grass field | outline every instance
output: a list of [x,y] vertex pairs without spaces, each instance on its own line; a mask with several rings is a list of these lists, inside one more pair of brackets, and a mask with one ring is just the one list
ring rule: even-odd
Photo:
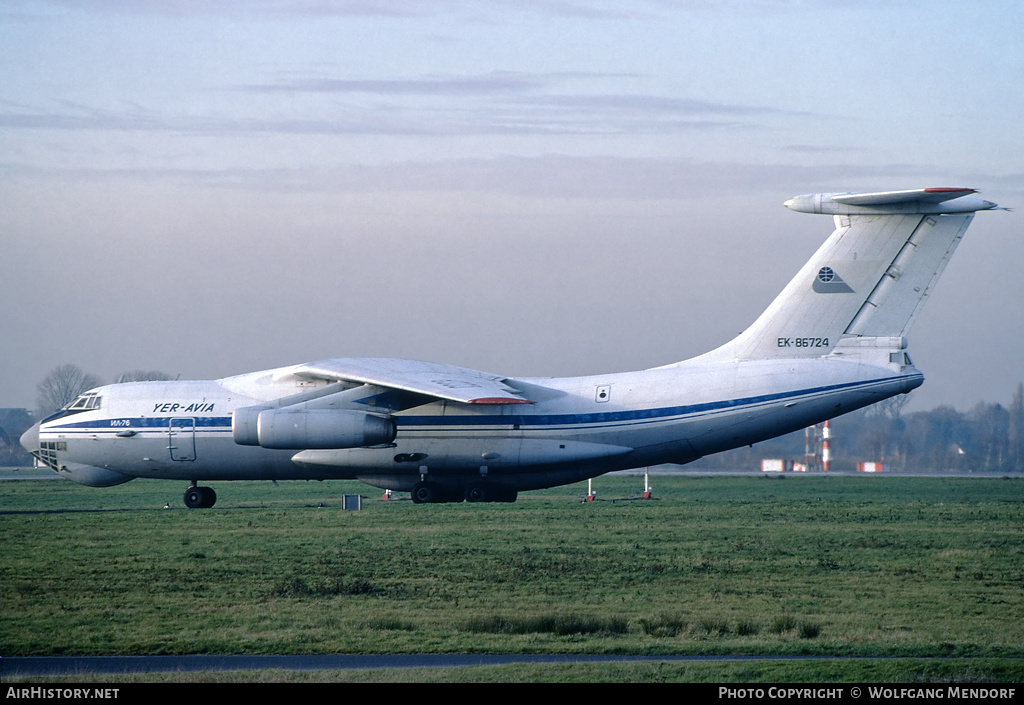
[[[636,500],[643,478],[609,475],[594,481],[601,500],[582,504],[587,484],[521,494],[516,504],[415,505],[408,501],[381,501],[376,490],[355,482],[213,483],[220,497],[216,509],[188,511],[181,507],[182,484],[140,480],[110,489],[92,489],[61,481],[7,481],[0,483],[0,655],[219,653],[634,653],[937,657],[963,660],[972,680],[1021,680],[1024,669],[1024,479],[801,476],[797,477],[658,476],[653,501]],[[691,666],[672,666],[650,679],[694,679]],[[345,493],[365,495],[362,512],[339,508]],[[941,668],[927,673],[914,666],[918,678],[958,679]],[[756,680],[755,666],[746,665],[739,680]]]

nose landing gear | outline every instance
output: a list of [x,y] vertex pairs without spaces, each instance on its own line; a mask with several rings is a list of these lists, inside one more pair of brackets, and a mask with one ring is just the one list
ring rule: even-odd
[[184,492],[184,502],[187,507],[191,509],[200,508],[208,508],[213,507],[216,501],[216,493],[211,487],[199,487],[194,483]]

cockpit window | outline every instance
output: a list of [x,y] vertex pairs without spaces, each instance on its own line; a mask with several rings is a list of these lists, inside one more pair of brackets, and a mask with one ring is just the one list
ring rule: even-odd
[[87,392],[76,399],[59,411],[56,411],[45,418],[39,423],[45,423],[76,414],[80,414],[84,411],[91,411],[95,409],[99,409],[103,407],[103,398],[98,391],[94,392]]
[[76,399],[66,408],[70,410],[79,411],[89,410],[101,408],[102,398],[98,393],[87,393],[80,396]]

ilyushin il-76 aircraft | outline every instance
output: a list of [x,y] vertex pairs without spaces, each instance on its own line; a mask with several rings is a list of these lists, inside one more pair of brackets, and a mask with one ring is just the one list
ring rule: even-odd
[[460,501],[515,501],[518,492],[576,482],[608,472],[665,463],[685,464],[704,456],[782,435],[915,389],[924,379],[908,355],[906,334],[977,211],[996,208],[996,204],[971,196],[973,189],[931,188],[888,192],[810,194],[785,202],[793,211],[834,216],[835,230],[758,319],[736,338],[699,357],[640,371],[568,378],[512,378],[445,364],[383,358],[328,359],[209,381],[168,381],[115,384],[92,389],[27,431],[20,441],[43,463],[71,481],[103,488],[138,478],[158,478],[189,482],[183,501],[190,508],[212,507],[217,495],[200,481],[356,479],[380,488],[409,492],[416,503]]

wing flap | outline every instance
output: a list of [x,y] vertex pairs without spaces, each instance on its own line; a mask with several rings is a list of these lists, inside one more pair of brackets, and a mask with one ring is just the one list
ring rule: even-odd
[[462,403],[496,405],[533,403],[518,390],[507,384],[505,378],[472,369],[437,363],[389,358],[345,358],[326,360],[305,364],[288,371],[295,376],[306,379],[355,382],[411,392]]

